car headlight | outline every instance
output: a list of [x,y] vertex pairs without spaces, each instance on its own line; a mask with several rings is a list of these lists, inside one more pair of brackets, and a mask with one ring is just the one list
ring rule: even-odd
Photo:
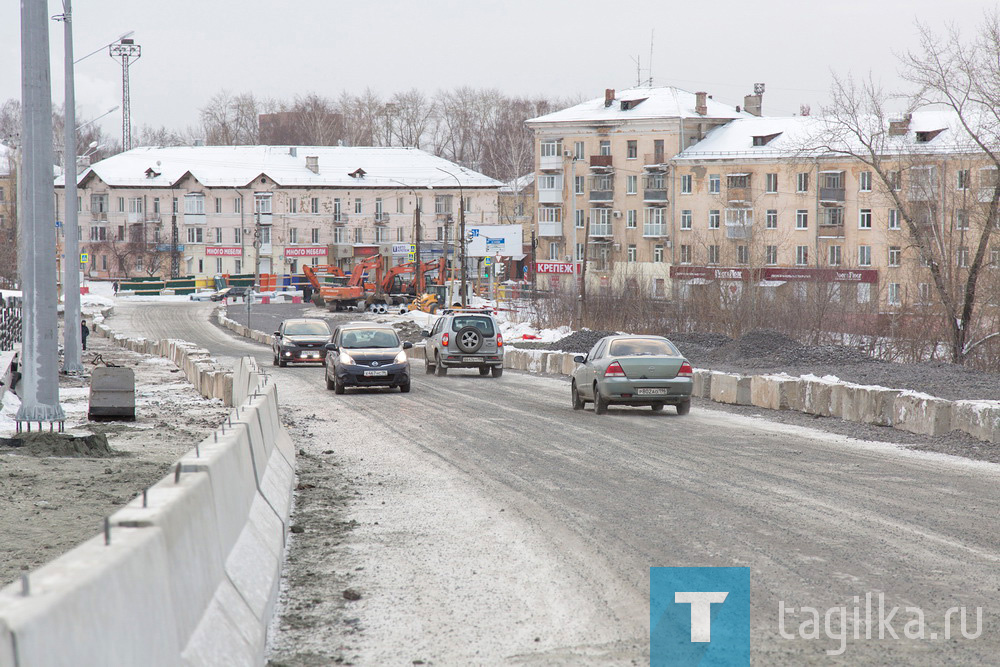
[[340,363],[348,365],[355,365],[356,363],[354,359],[345,351],[340,351]]
[[401,350],[396,356],[393,363],[400,364],[406,363],[408,358],[405,351]]

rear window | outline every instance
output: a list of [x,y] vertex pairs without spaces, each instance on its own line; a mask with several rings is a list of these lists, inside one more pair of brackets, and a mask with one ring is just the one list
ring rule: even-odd
[[393,330],[383,329],[350,329],[342,333],[341,338],[341,347],[348,349],[381,348],[392,348],[399,347],[399,340],[396,334]]
[[644,355],[663,356],[679,356],[679,352],[667,340],[653,339],[625,339],[613,341],[610,347],[609,354],[612,356],[640,356]]
[[324,322],[320,321],[314,322],[299,322],[287,323],[284,329],[285,333],[291,335],[324,335],[328,336],[330,333],[328,325]]
[[495,332],[492,319],[487,317],[477,316],[455,316],[452,322],[452,331],[456,332],[466,327],[471,326],[475,327],[485,336],[494,336]]

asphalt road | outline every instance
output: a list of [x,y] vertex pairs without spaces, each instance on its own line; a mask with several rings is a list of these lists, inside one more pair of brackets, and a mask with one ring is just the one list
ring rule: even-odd
[[[755,664],[990,664],[1000,655],[1000,521],[999,466],[870,443],[695,406],[689,416],[613,407],[605,417],[570,410],[567,382],[511,372],[497,380],[454,371],[444,378],[425,375],[418,364],[411,394],[375,391],[337,397],[323,389],[321,369],[274,369],[285,414],[301,449],[299,477],[315,486],[297,492],[296,519],[306,526],[289,552],[287,591],[272,643],[280,664],[311,664],[314,657],[341,657],[359,664],[435,663],[626,664],[648,660],[648,586],[650,566],[747,566],[752,576],[752,647]],[[824,610],[865,600],[865,593],[884,594],[887,607],[900,606],[894,625],[900,640],[848,639],[840,657],[825,654],[841,645],[837,639],[786,639],[778,634],[778,606]],[[267,364],[271,353],[206,323],[210,304],[120,304],[110,324],[119,331],[187,339],[206,347],[221,360],[252,352]],[[955,605],[969,609],[969,632],[975,631],[975,607],[983,607],[982,633],[977,639],[944,638],[944,612]],[[902,608],[919,606],[925,617],[925,639],[903,639],[903,626],[915,616]],[[347,604],[340,595],[346,585],[363,592],[362,600]],[[806,616],[789,615],[784,630],[795,634]]]

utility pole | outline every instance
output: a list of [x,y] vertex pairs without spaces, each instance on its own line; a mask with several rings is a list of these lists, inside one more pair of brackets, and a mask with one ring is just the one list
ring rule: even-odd
[[175,279],[179,277],[179,264],[180,260],[179,241],[179,234],[177,222],[177,213],[175,200],[172,196],[171,201],[172,212],[171,221],[171,278]]
[[129,68],[132,62],[140,58],[141,54],[141,47],[130,38],[123,38],[109,46],[109,55],[113,58],[122,60],[122,84],[123,98],[122,107],[123,111],[122,144],[123,152],[131,149],[130,88],[129,81]]
[[63,372],[82,372],[81,315],[80,272],[80,260],[77,191],[77,146],[75,108],[74,57],[73,52],[71,0],[63,0],[64,14],[55,18],[63,20],[64,34],[64,190],[65,199],[63,228],[64,238],[63,281],[64,287],[64,351]]
[[467,241],[465,237],[466,232],[465,215],[464,194],[460,183],[460,228],[461,250],[461,303],[464,308],[467,304],[467,278],[466,261]]
[[56,273],[54,224],[52,117],[47,1],[43,0],[21,0],[22,113],[23,161],[20,176],[19,209],[21,220],[20,246],[21,275],[23,284],[22,347],[21,362],[22,374],[21,405],[15,417],[19,432],[23,423],[38,422],[58,423],[61,432],[65,418],[58,394]]
[[415,289],[416,296],[426,291],[421,261],[421,198],[417,197],[414,192],[415,199],[414,220],[415,229],[414,240]]

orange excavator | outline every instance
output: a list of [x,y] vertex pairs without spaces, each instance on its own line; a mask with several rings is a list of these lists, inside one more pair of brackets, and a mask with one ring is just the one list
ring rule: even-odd
[[[382,280],[382,255],[372,255],[359,262],[352,270],[350,277],[338,285],[324,285],[321,289],[321,294],[328,310],[343,310],[350,307],[354,307],[359,310],[364,310],[371,301],[370,297],[378,291]],[[365,281],[366,276],[374,277],[374,281]]]
[[[325,300],[322,294],[325,287],[340,285],[346,285],[347,279],[346,275],[340,267],[335,265],[313,265],[305,264],[302,268],[305,276],[313,288],[313,292],[312,301],[316,306],[321,307],[325,304]],[[321,280],[321,276],[331,276],[326,280]]]

